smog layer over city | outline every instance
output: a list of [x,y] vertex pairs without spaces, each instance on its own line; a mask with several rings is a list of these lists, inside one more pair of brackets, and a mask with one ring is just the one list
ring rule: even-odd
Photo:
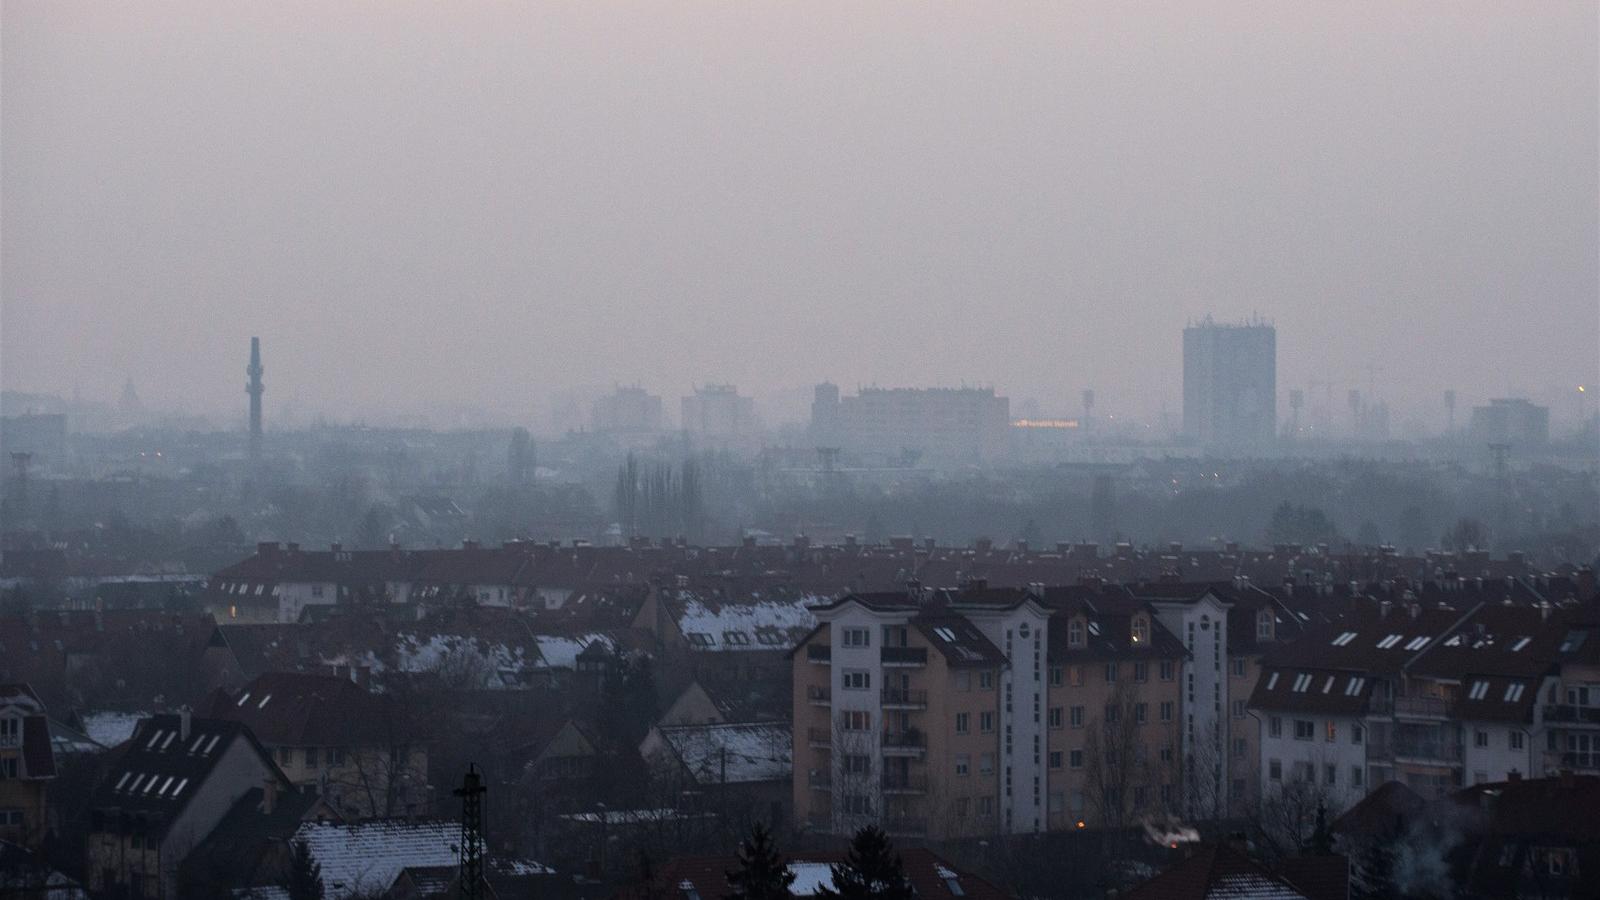
[[106,4],[7,0],[0,4],[0,897],[33,900],[721,900],[1600,897],[1600,20],[1597,1],[1510,3],[446,4],[352,2]]

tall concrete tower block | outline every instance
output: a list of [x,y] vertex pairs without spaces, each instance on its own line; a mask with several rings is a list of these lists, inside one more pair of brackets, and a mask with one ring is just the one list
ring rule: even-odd
[[1204,444],[1264,444],[1273,441],[1276,435],[1276,353],[1275,330],[1271,324],[1254,321],[1239,325],[1220,325],[1207,319],[1186,328],[1183,335],[1183,359],[1184,433]]
[[252,458],[258,458],[260,454],[262,435],[262,411],[261,400],[264,387],[262,380],[264,369],[261,363],[259,337],[252,337],[250,359],[246,372],[250,379],[246,386],[246,391],[250,398],[249,408],[250,424],[250,453]]

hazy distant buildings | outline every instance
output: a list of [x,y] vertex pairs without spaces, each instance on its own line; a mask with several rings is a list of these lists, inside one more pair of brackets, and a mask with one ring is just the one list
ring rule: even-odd
[[0,462],[9,465],[10,453],[30,453],[32,465],[58,466],[66,455],[67,419],[64,414],[24,414],[0,417]]
[[714,442],[726,442],[759,434],[760,426],[756,418],[753,398],[739,396],[734,385],[707,385],[696,389],[693,394],[682,399],[682,428],[692,436]]
[[1265,443],[1273,440],[1276,430],[1276,379],[1275,328],[1266,324],[1219,325],[1207,319],[1184,330],[1183,426],[1186,435],[1205,443]]
[[837,386],[825,382],[815,388],[811,424],[812,438],[821,446],[838,447],[847,451],[898,456],[909,454],[936,461],[977,461],[993,459],[1007,451],[1010,430],[1009,399],[996,395],[992,388],[927,389],[905,388],[863,388],[853,397],[841,397]]
[[1490,443],[1502,443],[1523,446],[1548,443],[1549,408],[1536,405],[1525,399],[1503,398],[1490,400],[1489,405],[1473,407],[1470,427],[1474,439]]
[[657,432],[663,428],[663,405],[660,397],[649,393],[641,387],[618,387],[610,394],[596,399],[592,405],[592,427],[594,431],[605,433],[622,432],[626,433]]

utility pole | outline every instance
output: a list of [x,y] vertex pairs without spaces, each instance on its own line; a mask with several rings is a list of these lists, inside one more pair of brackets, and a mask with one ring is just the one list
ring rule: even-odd
[[485,852],[484,847],[482,812],[483,797],[487,790],[475,765],[470,763],[461,787],[452,792],[462,800],[461,832],[458,848],[458,889],[461,900],[481,900],[485,897],[483,868]]

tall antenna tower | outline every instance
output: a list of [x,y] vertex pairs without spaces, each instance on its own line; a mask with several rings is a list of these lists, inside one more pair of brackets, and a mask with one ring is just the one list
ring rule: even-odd
[[460,839],[458,845],[458,894],[461,900],[482,900],[486,895],[484,877],[483,798],[487,790],[475,764],[470,763],[461,787],[452,792],[463,801]]

